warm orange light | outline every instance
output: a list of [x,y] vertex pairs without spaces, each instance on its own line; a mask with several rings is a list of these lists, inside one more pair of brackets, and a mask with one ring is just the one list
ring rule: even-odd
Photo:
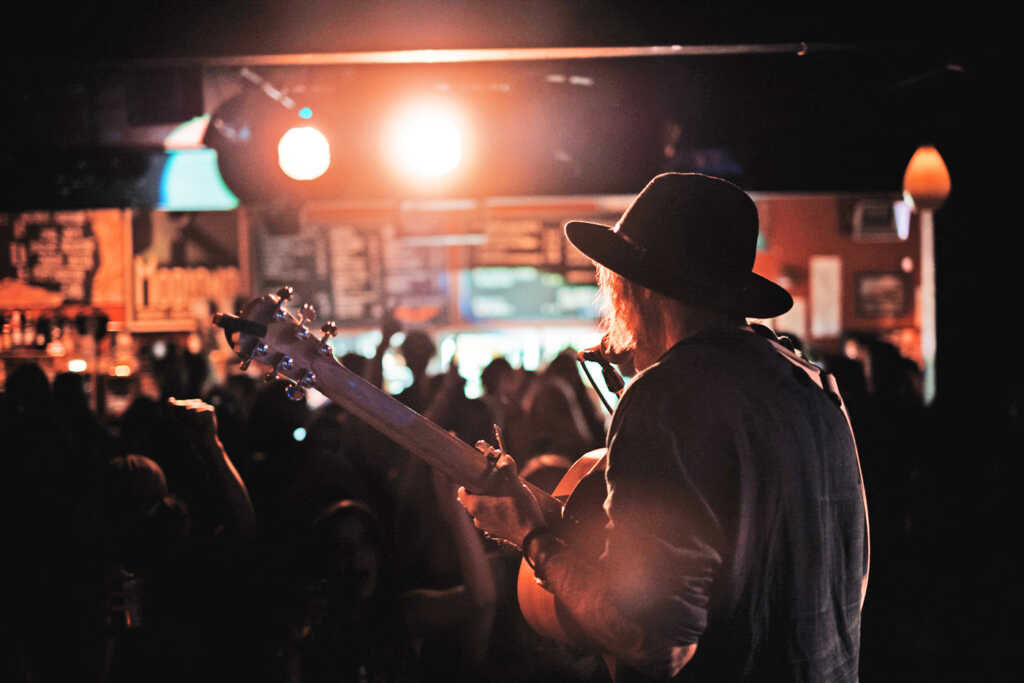
[[113,374],[117,377],[127,377],[131,376],[131,367],[126,364],[119,364],[114,367]]
[[87,362],[83,359],[72,359],[68,361],[68,372],[80,373],[85,372],[87,368]]
[[278,145],[278,158],[280,167],[284,173],[295,180],[306,181],[316,179],[325,173],[330,164],[330,145],[323,133],[310,126],[290,128],[281,138]]
[[385,150],[388,157],[401,171],[411,176],[423,179],[438,178],[452,172],[462,160],[464,140],[461,120],[456,111],[445,103],[425,101],[410,106],[402,110],[392,119],[385,132]]
[[904,199],[918,210],[937,210],[945,201],[951,191],[951,180],[947,167],[935,146],[922,146],[917,149],[908,164],[903,181]]

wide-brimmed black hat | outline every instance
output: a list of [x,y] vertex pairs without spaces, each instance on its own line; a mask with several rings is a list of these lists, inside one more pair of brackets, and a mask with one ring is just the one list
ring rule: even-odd
[[754,318],[772,318],[788,311],[794,303],[790,294],[780,286],[753,272],[758,232],[758,214],[753,200],[735,184],[720,178],[697,173],[670,172],[655,176],[632,202],[613,227],[584,221],[569,221],[564,231],[571,244],[593,260],[631,281],[670,297],[686,302]]

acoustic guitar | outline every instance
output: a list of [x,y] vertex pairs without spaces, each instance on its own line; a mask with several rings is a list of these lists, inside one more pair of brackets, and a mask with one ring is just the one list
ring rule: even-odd
[[[237,316],[218,312],[212,322],[223,329],[229,344],[239,357],[244,370],[254,361],[269,367],[266,380],[281,379],[291,381],[286,391],[290,399],[303,400],[306,390],[312,387],[388,438],[475,493],[487,494],[499,490],[501,483],[495,469],[496,457],[468,444],[343,366],[334,356],[328,340],[338,332],[334,322],[323,324],[319,339],[310,331],[309,325],[316,317],[315,308],[305,303],[295,315],[284,307],[294,293],[290,286],[248,302]],[[571,543],[601,536],[591,531],[593,525],[604,523],[603,517],[592,521],[583,515],[563,514],[567,499],[590,498],[592,504],[580,507],[599,510],[604,493],[603,477],[595,476],[604,468],[603,448],[582,456],[563,477],[552,495],[524,481],[540,503],[546,524]],[[523,561],[516,586],[520,607],[526,622],[541,635],[583,648],[589,645],[582,631],[558,600],[536,582],[532,569]],[[589,496],[575,490],[586,480]]]

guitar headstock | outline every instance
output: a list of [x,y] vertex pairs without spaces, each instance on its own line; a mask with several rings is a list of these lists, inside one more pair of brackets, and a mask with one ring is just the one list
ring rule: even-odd
[[321,336],[317,338],[308,326],[316,319],[316,308],[308,303],[302,304],[297,314],[290,313],[285,306],[295,293],[292,287],[286,285],[273,294],[268,294],[248,302],[236,316],[218,312],[213,318],[213,324],[223,328],[229,344],[242,360],[241,369],[247,369],[253,361],[269,367],[265,380],[284,379],[292,381],[287,390],[288,397],[296,401],[304,398],[306,389],[317,386],[317,368],[325,363],[340,365],[334,357],[329,340],[338,333],[335,321],[328,321],[320,328]]

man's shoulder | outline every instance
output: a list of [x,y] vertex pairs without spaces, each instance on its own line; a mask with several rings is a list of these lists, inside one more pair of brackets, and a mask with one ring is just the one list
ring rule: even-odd
[[720,334],[700,335],[682,340],[670,348],[653,364],[637,376],[637,380],[643,378],[647,384],[676,381],[681,375],[694,382],[703,378],[709,381],[724,381],[743,367],[757,361],[756,357],[763,351],[763,341],[748,333],[727,331]]
[[628,412],[641,411],[647,413],[657,412],[660,406],[677,409],[692,401],[700,402],[706,399],[703,389],[723,380],[727,370],[714,358],[715,354],[704,348],[678,345],[664,354],[659,360],[639,373],[631,379],[619,403],[619,408]]

